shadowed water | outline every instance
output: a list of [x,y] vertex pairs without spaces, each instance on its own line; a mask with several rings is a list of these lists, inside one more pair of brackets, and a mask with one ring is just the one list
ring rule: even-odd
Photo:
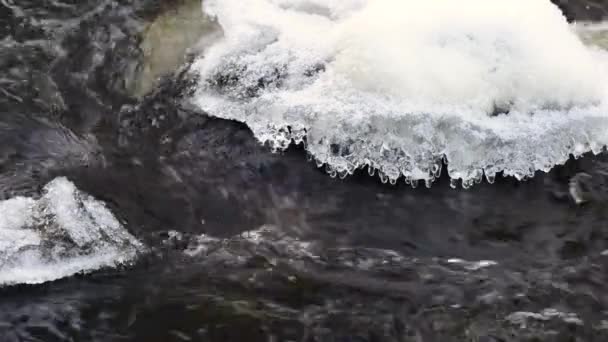
[[[14,286],[0,289],[0,336],[2,341],[493,341],[604,341],[608,336],[608,267],[605,198],[605,156],[585,157],[524,182],[499,177],[494,185],[482,183],[467,191],[451,189],[445,173],[431,189],[413,189],[402,181],[395,186],[383,185],[364,170],[345,180],[334,179],[308,161],[300,145],[278,155],[259,145],[245,125],[208,117],[187,104],[194,81],[185,64],[141,99],[133,98],[130,86],[146,69],[140,35],[150,28],[149,22],[179,3],[147,0],[131,1],[4,1],[0,1],[0,190],[1,199],[42,195],[42,187],[57,177],[67,177],[79,189],[101,201],[148,250],[135,265],[106,270],[36,286]],[[571,177],[587,203],[578,207],[571,198]]]

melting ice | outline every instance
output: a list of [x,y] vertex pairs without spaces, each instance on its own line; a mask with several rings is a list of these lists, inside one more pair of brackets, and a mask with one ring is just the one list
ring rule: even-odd
[[64,178],[58,178],[45,186],[43,195],[38,199],[19,197],[0,202],[0,285],[27,284],[36,284],[59,279],[79,273],[91,271],[106,267],[112,267],[133,261],[142,246],[117,220],[104,204],[82,193],[70,182]]
[[491,183],[499,170],[521,179],[564,162],[570,154],[578,155],[590,151],[598,153],[608,141],[608,55],[599,48],[585,45],[557,8],[546,0],[293,0],[205,0],[205,12],[217,18],[225,35],[193,64],[201,79],[194,102],[211,115],[245,122],[260,141],[279,149],[305,139],[307,149],[320,165],[326,164],[331,175],[347,176],[360,166],[380,171],[382,180],[394,182],[401,176],[414,185],[420,180],[431,183],[440,172],[443,158],[448,161],[449,175],[467,187],[485,176]]

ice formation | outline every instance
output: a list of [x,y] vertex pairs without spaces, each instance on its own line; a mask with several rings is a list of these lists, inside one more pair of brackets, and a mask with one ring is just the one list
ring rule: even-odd
[[82,193],[70,182],[64,178],[57,178],[45,186],[43,195],[38,199],[19,197],[0,202],[0,285],[35,284],[56,280],[79,273],[88,272],[106,267],[112,267],[133,261],[137,254],[143,247],[118,221],[102,203]]
[[308,152],[334,176],[345,176],[366,165],[373,174],[377,169],[383,181],[395,182],[401,176],[414,186],[422,179],[429,186],[440,173],[445,159],[450,177],[468,187],[482,180],[483,174],[490,183],[500,171],[520,179],[533,176],[536,170],[546,171],[566,161],[570,154],[577,156],[589,151],[599,153],[608,141],[608,54],[599,48],[585,45],[557,7],[546,0],[205,0],[202,7],[210,15],[216,17],[225,36],[205,52],[192,66],[200,76],[200,83],[193,101],[202,109],[213,116],[245,122],[260,141],[283,150],[292,142],[305,141]]

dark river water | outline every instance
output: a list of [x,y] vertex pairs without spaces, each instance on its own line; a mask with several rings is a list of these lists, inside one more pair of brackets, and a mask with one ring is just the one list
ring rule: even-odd
[[[14,285],[0,288],[0,341],[236,341],[251,342],[476,341],[608,341],[608,193],[606,156],[586,156],[524,182],[500,177],[494,185],[484,183],[467,190],[451,188],[446,174],[430,189],[386,185],[362,172],[344,180],[332,178],[306,160],[306,152],[298,146],[276,155],[259,144],[244,124],[207,117],[187,103],[194,81],[186,62],[142,97],[131,96],[132,83],[144,66],[141,34],[149,21],[168,11],[180,1],[135,0],[0,0],[0,200],[24,196],[39,198],[43,186],[57,177],[66,177],[82,191],[103,202],[133,236],[147,247],[133,263],[37,285]],[[603,2],[591,2],[593,12],[573,1],[564,5],[570,18],[601,19]],[[568,193],[571,178],[588,202],[577,206]]]

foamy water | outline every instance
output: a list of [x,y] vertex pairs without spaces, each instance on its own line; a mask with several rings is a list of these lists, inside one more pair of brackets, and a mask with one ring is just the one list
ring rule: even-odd
[[126,230],[103,204],[82,193],[70,182],[64,178],[58,178],[45,186],[43,196],[39,199],[20,197],[0,202],[0,285],[29,284],[36,284],[59,279],[79,273],[89,272],[106,267],[114,267],[132,262],[143,246]]
[[514,0],[417,1],[413,0],[206,0],[204,10],[217,18],[224,31],[224,38],[207,50],[193,67],[202,77],[194,102],[211,115],[246,122],[259,140],[280,149],[306,138],[306,146],[319,165],[326,164],[331,175],[345,176],[364,166],[379,170],[383,181],[394,181],[401,176],[413,184],[422,179],[429,185],[440,172],[443,158],[447,159],[450,177],[463,180],[465,188],[482,179],[483,173],[491,183],[499,170],[521,179],[564,162],[570,154],[579,155],[587,151],[599,152],[608,141],[608,55],[598,47],[585,45],[557,8],[548,1]]

